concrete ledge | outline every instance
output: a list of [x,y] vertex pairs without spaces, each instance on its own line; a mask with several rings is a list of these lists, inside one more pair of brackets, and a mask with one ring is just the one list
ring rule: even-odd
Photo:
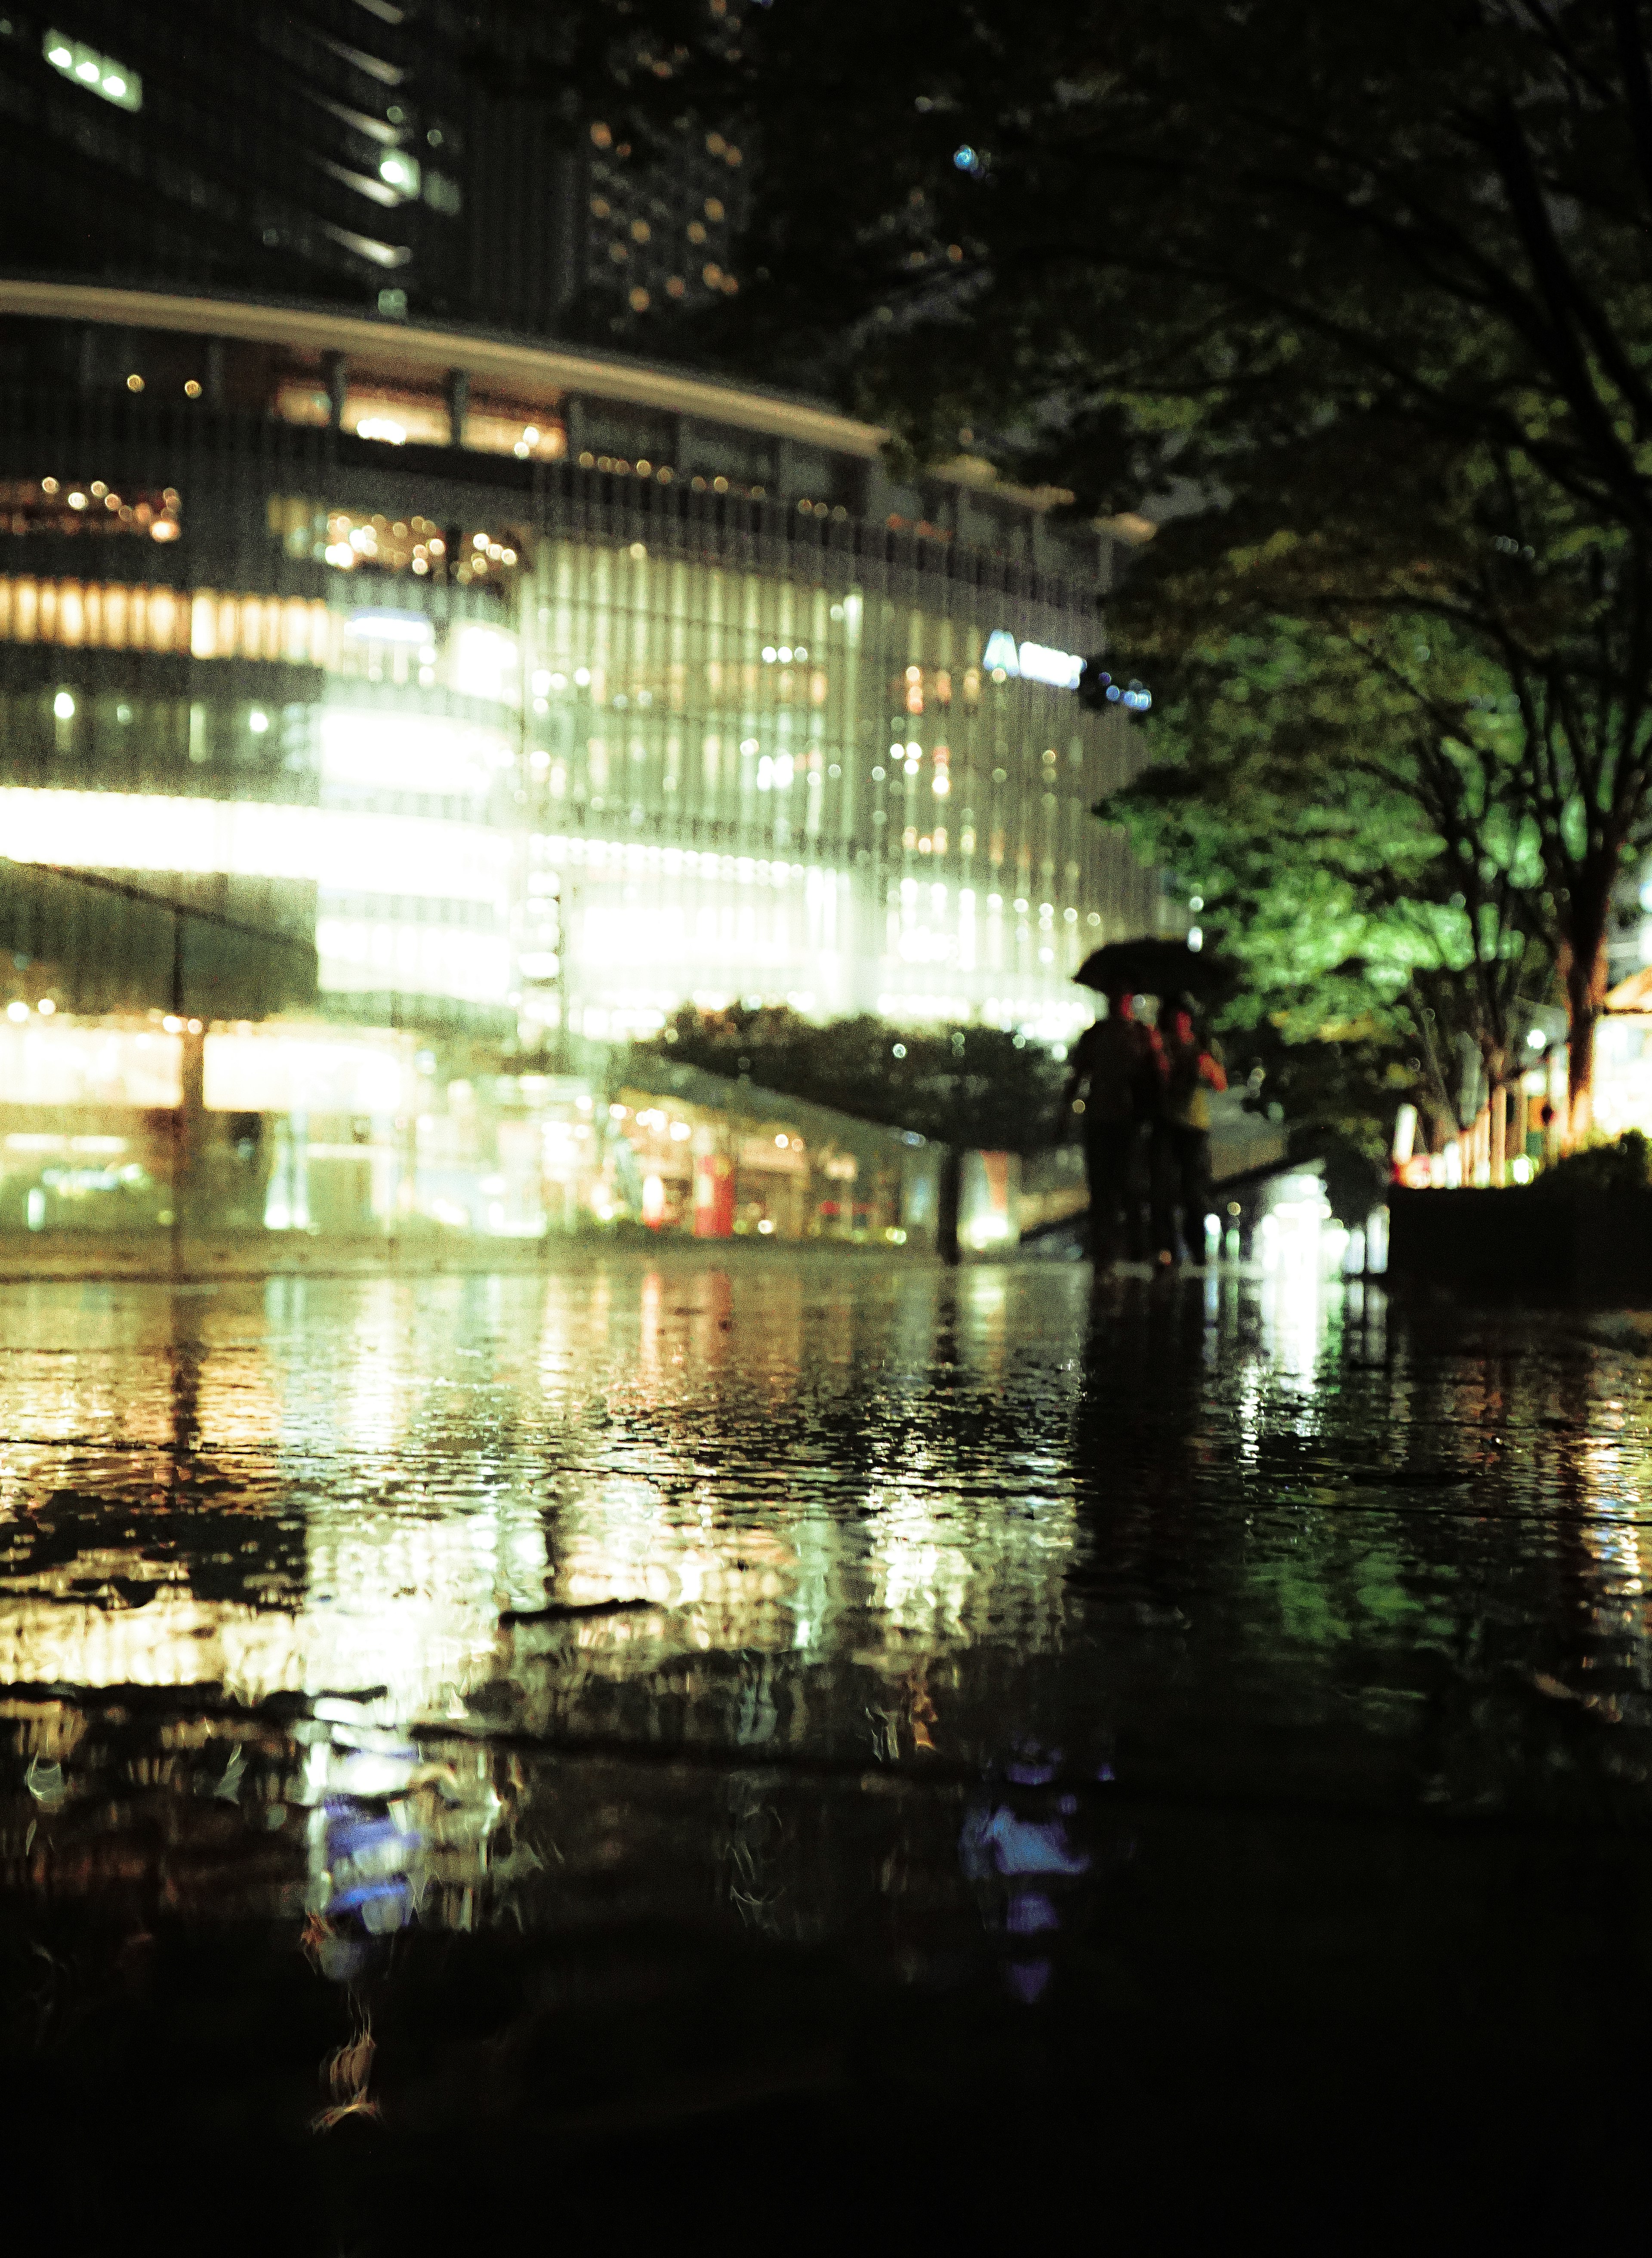
[[1627,1196],[1572,1195],[1523,1187],[1504,1190],[1395,1190],[1391,1194],[1387,1283],[1393,1290],[1443,1293],[1477,1299],[1514,1296],[1528,1302],[1579,1303],[1628,1308],[1652,1307],[1652,1191]]

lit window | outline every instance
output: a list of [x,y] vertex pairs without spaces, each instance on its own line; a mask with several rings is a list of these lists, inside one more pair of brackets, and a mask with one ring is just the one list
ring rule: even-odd
[[649,294],[646,288],[639,286],[633,288],[629,294],[629,303],[633,310],[639,313],[646,311],[650,302]]
[[142,85],[138,75],[118,62],[55,31],[46,32],[41,48],[46,61],[60,75],[113,104],[133,112],[142,108]]
[[633,221],[630,226],[630,233],[633,240],[639,244],[645,244],[650,239],[651,231],[647,221],[639,218]]
[[689,241],[697,245],[704,244],[707,238],[707,231],[704,224],[698,220],[689,223],[686,231]]
[[720,200],[715,197],[710,197],[705,200],[704,209],[706,217],[713,222],[721,222],[725,217],[725,209]]

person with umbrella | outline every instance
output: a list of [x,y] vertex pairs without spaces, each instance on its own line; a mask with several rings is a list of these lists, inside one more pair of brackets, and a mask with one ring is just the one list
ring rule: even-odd
[[1182,1241],[1190,1261],[1203,1244],[1203,1218],[1209,1204],[1209,1091],[1224,1091],[1228,1083],[1220,1054],[1197,1032],[1192,998],[1178,997],[1159,1036],[1164,1081],[1164,1104],[1152,1132],[1152,1224],[1156,1258],[1161,1267],[1170,1267],[1176,1260],[1178,1210]]
[[1127,987],[1106,991],[1107,1014],[1081,1033],[1070,1055],[1063,1106],[1074,1106],[1081,1084],[1087,1085],[1082,1108],[1083,1149],[1089,1196],[1089,1240],[1092,1259],[1098,1267],[1117,1260],[1121,1245],[1130,1260],[1145,1255],[1142,1191],[1148,1135],[1160,1111],[1164,1082],[1154,1033],[1135,1018],[1133,996]]
[[[1209,1102],[1205,1102],[1202,1145],[1195,1149],[1170,1137],[1173,1127],[1198,1133],[1198,1124],[1169,1122],[1166,1057],[1156,1033],[1134,1018],[1134,998],[1140,993],[1167,998],[1217,989],[1228,980],[1227,969],[1218,960],[1173,938],[1145,937],[1110,944],[1092,953],[1074,975],[1076,983],[1097,991],[1108,998],[1108,1016],[1088,1029],[1073,1048],[1065,1098],[1071,1104],[1081,1083],[1089,1083],[1083,1114],[1083,1136],[1090,1200],[1092,1257],[1099,1263],[1114,1258],[1121,1231],[1131,1258],[1145,1256],[1140,1182],[1146,1172],[1153,1187],[1153,1238],[1162,1260],[1173,1260],[1173,1195],[1170,1255],[1165,1258],[1163,1182],[1186,1191],[1182,1178],[1171,1173],[1186,1154],[1208,1155]],[[1195,1097],[1179,1096],[1178,1103],[1196,1115],[1200,1077],[1195,1068]]]

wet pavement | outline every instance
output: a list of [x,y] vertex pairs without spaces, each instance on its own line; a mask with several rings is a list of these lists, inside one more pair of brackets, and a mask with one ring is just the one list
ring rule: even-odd
[[646,2216],[795,2239],[834,2201],[965,2231],[1000,2205],[1017,2233],[1062,2240],[1076,2205],[1161,2244],[1253,2221],[1347,2242],[1366,2224],[1458,2249],[1609,2226],[1637,2191],[1649,2084],[1640,2034],[1652,1996],[1652,1650],[1648,1638],[1649,1341],[1631,1318],[1391,1310],[1379,1292],[1294,1271],[1104,1283],[1060,1263],[967,1267],[677,1251],[587,1257],[542,1276],[0,1286],[0,1653],[8,1757],[0,1819],[0,2088],[27,2193],[91,2246],[157,2171],[190,2215],[257,2215],[279,2247],[325,2252],[425,2247],[437,2222],[496,2233],[526,2205],[565,2227]]

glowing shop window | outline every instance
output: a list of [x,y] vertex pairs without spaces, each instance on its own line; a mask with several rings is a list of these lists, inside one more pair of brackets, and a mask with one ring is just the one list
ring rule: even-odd
[[114,105],[136,113],[142,106],[142,83],[139,75],[121,63],[53,29],[44,33],[41,50],[48,64],[64,78]]
[[163,1032],[78,1026],[58,1019],[47,1023],[0,1021],[0,1104],[27,1105],[92,1105],[166,1108],[179,1104],[181,1087],[181,1043],[179,1036]]
[[413,1083],[411,1038],[330,1037],[260,1031],[208,1033],[203,1047],[204,1101],[208,1110],[280,1112],[295,1111],[393,1114],[400,1111]]
[[342,428],[361,438],[397,445],[410,444],[447,444],[450,434],[450,417],[443,400],[402,393],[358,389],[351,387],[341,415]]
[[483,824],[281,804],[0,786],[0,831],[12,860],[59,863],[72,868],[141,870],[309,880],[331,889],[358,890],[366,871],[393,870],[399,895],[495,903],[508,884],[512,849],[508,836]]
[[503,733],[471,727],[443,718],[340,709],[324,709],[320,721],[321,765],[323,783],[435,796],[480,798],[489,791],[495,771],[510,763],[512,745]]
[[455,628],[450,639],[451,688],[464,694],[497,702],[517,703],[520,694],[520,660],[516,636],[489,626],[466,622]]
[[275,395],[274,412],[279,419],[289,422],[316,427],[325,426],[330,421],[331,408],[329,394],[323,387],[311,384],[287,384],[280,387]]
[[0,643],[53,644],[71,648],[188,653],[198,658],[281,659],[336,670],[337,623],[320,600],[184,592],[138,584],[39,580],[25,576],[0,576]]
[[515,456],[518,459],[559,460],[566,456],[566,443],[564,429],[537,408],[515,409],[501,406],[473,407],[464,421],[464,444],[471,451]]

